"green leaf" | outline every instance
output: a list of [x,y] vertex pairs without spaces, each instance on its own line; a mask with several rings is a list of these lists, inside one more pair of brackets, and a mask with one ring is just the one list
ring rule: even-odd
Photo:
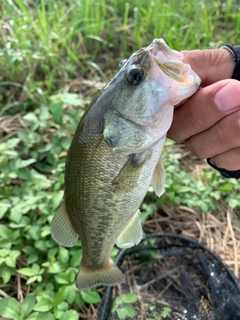
[[11,251],[12,250],[8,249],[4,248],[5,249],[0,249],[0,257],[4,257],[5,260],[5,257],[9,255]]
[[61,246],[59,248],[59,258],[62,263],[67,263],[69,260],[69,251],[65,248]]
[[54,308],[53,313],[56,319],[59,319],[64,313],[64,311],[62,310],[60,310],[56,308]]
[[70,260],[70,265],[73,267],[79,267],[82,257],[82,251],[78,249],[70,252],[74,253],[73,254]]
[[77,271],[75,268],[69,268],[67,271],[69,282],[72,283],[74,282],[76,277]]
[[[1,266],[0,269],[0,276],[2,277],[3,281],[4,284],[8,283],[11,277],[12,273],[12,271],[15,271],[15,269],[14,268],[10,268],[6,266]],[[15,272],[13,272],[14,275]]]
[[35,247],[40,250],[44,252],[46,250],[47,244],[46,246],[46,241],[43,240],[39,240],[35,243]]
[[56,123],[60,125],[62,124],[62,116],[64,108],[64,103],[61,101],[54,101],[50,103],[49,107],[56,120]]
[[[65,269],[64,265],[63,265],[57,261],[51,264],[50,265],[48,271],[51,274],[56,274],[63,271]],[[42,264],[43,266],[45,265],[43,264]]]
[[59,320],[69,320],[69,319],[73,320],[77,320],[79,319],[79,315],[78,315],[77,311],[73,310],[69,310],[65,312],[64,313],[60,318]]
[[52,313],[50,312],[34,312],[25,320],[56,320]]
[[[0,206],[0,219],[1,219],[11,206],[11,204],[9,200],[5,199],[3,199],[2,201],[1,199]],[[3,233],[0,233],[0,237],[2,234]],[[0,226],[0,227],[4,227],[5,226]]]
[[22,249],[23,251],[24,252],[29,255],[32,254],[36,253],[36,249],[32,246],[26,245],[28,246],[26,246]]
[[27,281],[26,284],[28,285],[36,281],[37,281],[38,277],[39,276],[32,276],[34,277],[30,277]]
[[62,284],[67,284],[69,283],[68,276],[66,273],[60,273],[56,275],[55,274],[55,279],[57,283]]
[[126,304],[122,306],[118,309],[117,308],[117,313],[120,320],[124,320],[128,317],[131,318],[135,318],[136,314],[136,312],[134,308],[129,304]]
[[77,291],[74,283],[73,285],[71,285],[65,286],[64,290],[66,295],[66,300],[71,304],[75,301],[77,293]]
[[64,310],[68,309],[68,305],[69,306],[67,302],[65,301],[63,301],[57,305],[56,308],[56,309],[64,311]]
[[62,302],[55,307],[54,308],[54,314],[57,319],[60,318],[65,311],[66,310],[67,310],[69,306],[67,302],[64,301]]
[[27,113],[27,114],[23,116],[23,119],[30,122],[37,123],[39,121],[37,117],[33,112],[31,112]]
[[26,276],[32,276],[36,275],[36,270],[35,270],[32,268],[22,268],[18,270],[18,274],[19,273]]
[[230,206],[230,207],[235,208],[240,206],[240,200],[232,198],[228,200],[228,202]]
[[11,149],[12,148],[16,147],[20,141],[20,139],[18,138],[11,138],[13,139],[8,139],[6,144],[7,148]]
[[171,314],[172,310],[168,307],[164,307],[161,311],[160,313],[163,318],[169,317]]
[[53,101],[54,100],[61,100],[66,104],[68,104],[74,106],[83,106],[83,100],[79,98],[79,95],[75,93],[61,93],[51,97]]
[[63,195],[63,191],[59,191],[52,199],[51,202],[53,209],[53,210],[57,210],[57,209],[60,205],[62,201]]
[[75,302],[77,306],[82,307],[84,304],[84,302],[81,292],[77,291],[76,294]]
[[53,302],[56,296],[56,294],[53,289],[53,286],[49,283],[48,289],[45,290],[47,291],[41,291],[39,295],[37,297],[37,301],[41,300],[42,298],[46,298],[52,300]]
[[16,206],[17,207],[12,207],[10,211],[10,217],[13,222],[20,223],[20,222],[22,218],[22,210],[21,208]]
[[65,292],[64,287],[61,287],[53,303],[54,308],[55,307],[58,307],[66,298],[67,297],[66,294],[66,290]]
[[86,302],[90,304],[99,303],[101,300],[101,298],[99,294],[95,291],[85,290],[86,291],[82,291],[81,294],[85,302]]
[[12,250],[10,253],[10,254],[6,259],[5,261],[7,266],[11,267],[15,267],[16,265],[16,260],[19,255],[20,257],[21,252],[17,250]]
[[41,237],[44,238],[49,235],[50,235],[50,226],[45,226],[41,228]]
[[[6,238],[4,239],[9,238],[10,238],[12,233],[12,230],[9,228],[3,225],[0,225],[0,238]],[[2,202],[1,200],[0,207],[2,203]]]
[[37,311],[42,312],[50,311],[53,307],[53,301],[50,299],[42,298],[44,299],[42,299],[38,302],[37,303],[34,307],[33,310]]
[[36,274],[40,273],[40,266],[38,264],[34,264],[33,263],[32,268],[35,273]]
[[25,318],[30,314],[33,309],[33,307],[35,304],[35,297],[32,295],[28,295],[24,300],[21,306],[21,314],[23,318]]
[[27,263],[30,264],[31,264],[38,261],[39,257],[37,254],[33,254],[29,256],[27,260]]
[[13,298],[4,298],[0,300],[0,315],[7,318],[14,319],[19,318],[20,314],[20,307],[17,301]]
[[14,168],[17,169],[24,168],[37,161],[34,159],[20,160],[22,159],[16,159],[14,164]]
[[123,302],[126,303],[135,303],[137,300],[137,295],[133,293],[134,294],[123,294],[121,297]]

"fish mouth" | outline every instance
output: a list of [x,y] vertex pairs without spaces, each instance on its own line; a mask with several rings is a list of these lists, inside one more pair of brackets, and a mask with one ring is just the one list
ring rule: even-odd
[[146,48],[149,52],[150,56],[157,64],[164,73],[172,79],[178,82],[183,82],[194,83],[199,86],[201,82],[200,77],[192,70],[190,65],[182,62],[180,58],[175,54],[173,50],[171,50],[163,39],[156,39]]
[[171,50],[163,39],[156,39],[152,41],[152,42],[147,48],[152,56],[156,59],[156,62],[158,60],[162,62],[174,61],[179,63],[183,63],[182,62],[173,51],[174,50]]

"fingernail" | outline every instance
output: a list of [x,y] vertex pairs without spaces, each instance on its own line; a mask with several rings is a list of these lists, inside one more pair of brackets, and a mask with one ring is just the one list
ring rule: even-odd
[[240,85],[239,85],[228,84],[223,87],[215,94],[214,101],[216,105],[220,110],[225,111],[229,111],[238,108],[240,108]]

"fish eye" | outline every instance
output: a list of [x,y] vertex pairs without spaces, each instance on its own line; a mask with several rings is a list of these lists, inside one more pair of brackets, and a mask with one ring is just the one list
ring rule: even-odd
[[142,81],[144,77],[144,73],[143,69],[135,66],[131,66],[127,71],[125,75],[125,80],[128,85],[134,86],[138,85]]

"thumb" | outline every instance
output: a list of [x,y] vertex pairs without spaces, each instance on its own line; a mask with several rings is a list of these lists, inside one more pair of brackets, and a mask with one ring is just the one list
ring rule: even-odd
[[192,69],[199,75],[202,81],[202,87],[209,85],[218,81],[231,78],[235,66],[235,62],[233,60],[233,55],[226,49],[221,48],[219,49],[199,50],[185,51],[181,51],[180,59],[185,63],[190,64]]

